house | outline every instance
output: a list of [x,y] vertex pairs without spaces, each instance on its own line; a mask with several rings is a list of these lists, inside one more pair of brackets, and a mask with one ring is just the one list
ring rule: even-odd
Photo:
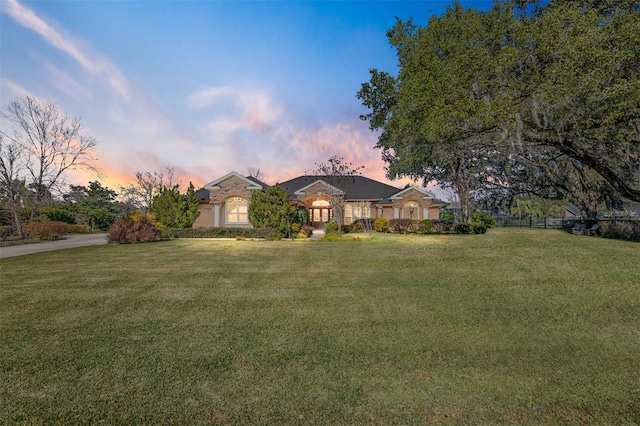
[[[439,209],[447,204],[421,188],[413,186],[400,189],[363,176],[333,177],[305,175],[277,184],[289,192],[291,205],[308,210],[313,227],[321,228],[327,222],[334,220],[335,197],[340,197],[344,204],[344,223],[349,224],[358,219],[385,217],[389,219],[425,219],[434,220],[439,218]],[[205,185],[203,189],[196,192],[199,202],[200,215],[193,224],[193,228],[208,227],[250,227],[248,216],[248,207],[253,191],[267,189],[269,185],[252,177],[232,172]]]

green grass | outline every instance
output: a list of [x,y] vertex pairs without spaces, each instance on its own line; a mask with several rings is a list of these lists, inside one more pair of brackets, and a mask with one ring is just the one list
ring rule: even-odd
[[0,260],[0,424],[102,423],[111,424],[328,424],[639,424],[640,412],[640,247],[637,243],[573,236],[554,230],[495,230],[484,235],[396,236],[374,234],[375,241],[307,241],[283,242],[177,240],[143,245],[95,246]]

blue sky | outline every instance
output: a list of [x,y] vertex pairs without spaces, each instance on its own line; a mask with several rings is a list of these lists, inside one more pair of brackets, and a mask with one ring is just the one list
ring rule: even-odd
[[[386,39],[386,31],[393,26],[396,16],[404,20],[413,17],[414,23],[424,25],[432,14],[441,14],[450,1],[262,1],[256,2],[151,0],[143,1],[34,1],[0,0],[0,102],[2,106],[26,94],[56,103],[63,112],[81,119],[88,133],[99,139],[96,166],[103,172],[102,184],[115,189],[133,179],[136,171],[160,171],[171,166],[186,185],[190,179],[197,187],[235,170],[245,175],[249,167],[260,169],[266,182],[272,184],[301,174],[336,154],[358,165],[365,165],[364,175],[386,182],[380,151],[375,149],[376,137],[358,117],[366,111],[355,96],[371,68],[396,73],[396,58]],[[97,178],[93,174],[73,173],[70,180],[81,185]],[[464,1],[463,5],[483,9],[491,7],[491,1]],[[409,180],[388,182],[399,187]]]

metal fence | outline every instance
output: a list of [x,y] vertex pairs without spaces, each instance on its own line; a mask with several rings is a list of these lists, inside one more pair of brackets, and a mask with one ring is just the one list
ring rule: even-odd
[[508,227],[531,228],[554,228],[558,229],[563,227],[563,224],[569,224],[569,227],[576,223],[582,223],[589,224],[604,221],[627,221],[629,220],[637,222],[640,218],[620,217],[605,217],[594,219],[570,218],[557,218],[547,217],[543,218],[527,217],[495,216],[497,227]]
[[497,216],[496,221],[497,227],[508,227],[531,228],[561,228],[564,218],[555,218],[547,217],[543,218],[527,217]]

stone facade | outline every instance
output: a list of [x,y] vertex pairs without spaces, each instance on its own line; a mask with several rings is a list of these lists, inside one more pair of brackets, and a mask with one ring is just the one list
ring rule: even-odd
[[251,227],[248,221],[240,223],[228,223],[227,200],[237,197],[246,200],[247,207],[251,199],[252,192],[263,188],[255,183],[235,173],[231,173],[225,177],[206,185],[204,188],[209,190],[209,202],[200,202],[199,207],[200,214],[193,225],[194,228],[225,227]]

